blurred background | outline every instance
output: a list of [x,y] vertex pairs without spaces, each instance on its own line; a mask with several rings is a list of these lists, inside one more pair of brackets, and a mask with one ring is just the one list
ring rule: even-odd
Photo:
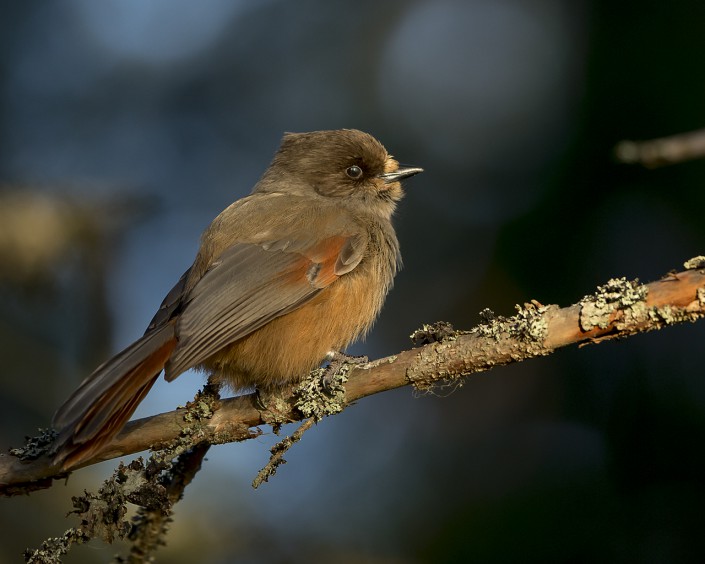
[[[63,2],[3,2],[0,24],[0,444],[4,450],[49,424],[53,411],[94,366],[140,335],[167,291],[192,262],[202,229],[230,202],[247,194],[275,152],[283,132],[349,127],[372,132],[401,162],[425,167],[426,172],[410,181],[396,219],[405,264],[373,333],[350,352],[377,358],[410,347],[408,335],[424,323],[445,320],[465,330],[477,324],[483,307],[507,316],[524,300],[569,305],[614,275],[653,280],[705,250],[705,162],[695,162],[652,170],[616,164],[611,151],[621,138],[646,139],[695,129],[705,125],[705,3],[698,1],[421,0],[407,1],[67,0]],[[269,428],[259,440],[211,448],[206,464],[176,509],[168,546],[157,555],[161,562],[250,563],[343,562],[702,562],[705,555],[702,515],[705,502],[705,389],[701,362],[704,322],[598,346],[572,350],[472,377],[455,393],[420,396],[407,388],[367,399],[310,431],[272,481],[255,492],[250,483],[276,440]],[[116,462],[77,472],[50,490],[0,502],[0,562],[19,562],[21,551],[72,526],[70,496],[99,486]],[[203,380],[191,372],[170,385],[158,384],[137,412],[142,416],[172,409],[191,399]],[[124,547],[95,543],[74,549],[66,562],[105,562]]]

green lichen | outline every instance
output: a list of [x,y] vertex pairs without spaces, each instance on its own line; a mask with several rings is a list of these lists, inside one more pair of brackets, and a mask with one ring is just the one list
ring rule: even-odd
[[[348,380],[350,370],[355,366],[370,366],[365,357],[354,359],[352,362],[348,359],[335,358],[328,367],[314,370],[295,388],[292,395],[295,407],[306,419],[292,435],[284,438],[270,449],[271,455],[267,464],[259,471],[252,484],[255,489],[275,475],[279,467],[287,462],[283,457],[293,445],[300,440],[305,432],[326,416],[341,412],[347,405],[345,385]],[[273,427],[277,431],[286,418],[279,421],[279,407],[272,408],[271,402],[282,402],[281,413],[287,413],[289,404],[286,399],[275,396],[267,396],[267,405],[263,406],[267,421],[274,420]]]
[[508,333],[507,317],[497,316],[490,308],[484,308],[479,314],[483,322],[472,329],[469,333],[475,333],[487,338],[491,338],[496,341],[499,341],[502,334]]
[[30,549],[25,550],[24,554],[25,562],[32,564],[61,564],[62,560],[61,557],[69,552],[72,545],[86,543],[92,540],[80,529],[74,528],[70,528],[60,537],[53,537],[44,541],[39,549],[34,550]]
[[[179,436],[165,444],[154,445],[151,459],[167,465],[175,458],[188,450],[194,445],[202,441],[202,437],[208,435],[208,423],[220,405],[219,384],[209,383],[197,393],[193,400],[187,403],[182,416],[185,425],[181,427]],[[216,443],[212,439],[210,443]]]
[[[162,516],[160,534],[165,533],[173,501],[169,497],[164,478],[169,475],[162,470],[155,470],[152,460],[146,465],[141,457],[126,465],[122,462],[110,477],[96,493],[86,491],[83,495],[72,497],[73,509],[70,514],[74,514],[80,519],[80,526],[68,529],[61,537],[46,539],[38,550],[25,550],[25,562],[48,564],[60,563],[62,555],[67,554],[73,544],[84,544],[96,537],[110,544],[117,539],[131,539],[137,546],[136,537],[144,524],[139,517],[149,512],[154,512]],[[127,517],[129,503],[139,506],[140,513],[131,520]],[[138,561],[152,561],[145,559]]]
[[687,311],[686,309],[669,305],[665,305],[660,307],[653,307],[648,311],[649,319],[658,323],[659,326],[666,325],[673,325],[679,323],[690,321],[694,321],[699,318],[700,315],[696,312]]
[[579,322],[582,330],[588,331],[596,327],[602,329],[606,328],[613,322],[613,314],[618,311],[625,311],[625,321],[633,321],[648,315],[644,301],[648,293],[648,288],[637,280],[629,281],[623,277],[609,280],[606,284],[598,287],[596,293],[585,297],[579,302],[580,308]]
[[699,306],[701,307],[705,307],[705,287],[699,287],[697,290],[696,294]]
[[705,256],[700,255],[692,258],[684,262],[684,268],[687,270],[694,270],[698,269],[705,268]]
[[480,314],[481,318],[486,322],[473,328],[470,332],[492,339],[498,342],[504,337],[514,338],[525,344],[533,343],[542,346],[548,332],[548,324],[544,315],[552,306],[545,306],[534,300],[521,306],[515,305],[517,314],[509,318],[495,315],[490,309],[484,309]]
[[324,368],[318,369],[311,372],[294,391],[295,407],[306,417],[312,417],[319,422],[323,417],[341,412],[346,406],[345,384],[348,380],[349,372],[354,365],[344,361],[335,372],[330,373]]
[[188,406],[187,412],[184,415],[184,421],[191,422],[200,421],[204,419],[210,419],[213,415],[213,411],[214,405],[200,398],[199,398]]
[[454,340],[456,337],[456,332],[452,324],[443,321],[439,321],[432,324],[423,324],[421,329],[416,330],[409,336],[415,348],[421,346],[435,342],[440,342],[444,340]]
[[542,344],[546,337],[548,329],[548,324],[543,314],[549,309],[549,306],[544,306],[535,301],[522,306],[516,305],[517,314],[509,320],[508,332],[510,336],[514,337],[526,343],[530,342]]

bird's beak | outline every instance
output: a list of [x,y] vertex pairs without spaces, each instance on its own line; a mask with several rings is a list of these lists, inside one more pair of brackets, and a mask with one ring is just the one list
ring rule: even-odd
[[408,178],[424,171],[422,168],[406,166],[400,166],[397,170],[392,172],[381,174],[378,177],[382,179],[385,183],[389,183],[398,181],[403,179]]

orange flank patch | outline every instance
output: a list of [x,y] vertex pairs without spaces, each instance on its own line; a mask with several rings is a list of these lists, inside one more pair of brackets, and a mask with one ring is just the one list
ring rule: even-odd
[[303,251],[301,259],[296,262],[286,278],[292,283],[300,283],[305,280],[309,284],[316,288],[324,288],[336,281],[339,277],[335,272],[335,266],[341,251],[348,239],[343,236],[335,236],[326,239],[312,247]]

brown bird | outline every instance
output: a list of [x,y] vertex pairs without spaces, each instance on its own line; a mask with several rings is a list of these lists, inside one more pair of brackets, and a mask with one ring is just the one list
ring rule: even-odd
[[96,369],[56,412],[52,425],[58,432],[55,461],[67,470],[92,457],[120,431],[163,370],[168,382],[194,366],[207,372],[234,389],[257,388],[267,392],[300,380],[334,351],[340,351],[368,331],[378,314],[400,264],[399,245],[390,219],[403,192],[399,181],[423,171],[416,167],[401,167],[375,138],[358,130],[337,130],[285,135],[273,161],[250,194],[227,207],[203,233],[196,260],[167,295],[143,337]]

